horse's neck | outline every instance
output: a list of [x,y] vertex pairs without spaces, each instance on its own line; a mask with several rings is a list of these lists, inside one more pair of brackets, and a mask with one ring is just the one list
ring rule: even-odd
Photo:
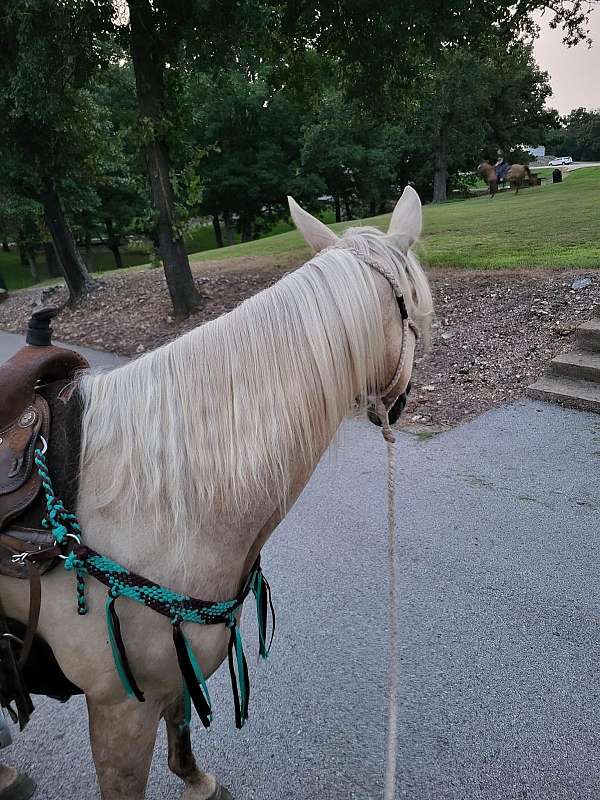
[[[93,505],[93,481],[84,468],[81,477],[79,511],[86,544],[142,575],[172,588],[204,599],[223,600],[235,595],[264,544],[303,490],[331,440],[331,436],[320,440],[308,460],[298,444],[297,452],[292,451],[289,461],[288,490],[283,502],[275,498],[267,485],[242,512],[232,504],[219,509],[197,529],[186,531],[185,553],[169,545],[168,536],[162,539],[156,536],[151,519],[144,519],[144,515],[116,514],[95,511]],[[343,419],[341,414],[329,428],[337,430]],[[291,397],[296,387],[289,385],[288,392]]]

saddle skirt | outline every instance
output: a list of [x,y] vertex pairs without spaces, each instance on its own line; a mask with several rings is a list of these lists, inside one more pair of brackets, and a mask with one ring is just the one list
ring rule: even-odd
[[[50,320],[56,309],[44,309],[33,316],[28,332],[27,344],[5,363],[0,365],[0,573],[26,579],[30,574],[23,555],[53,547],[52,538],[41,524],[45,511],[40,481],[33,455],[43,439],[47,444],[47,458],[53,480],[75,506],[79,451],[81,406],[74,382],[76,374],[89,366],[86,360],[75,351],[50,344]],[[43,571],[52,566],[50,562],[42,567]]]

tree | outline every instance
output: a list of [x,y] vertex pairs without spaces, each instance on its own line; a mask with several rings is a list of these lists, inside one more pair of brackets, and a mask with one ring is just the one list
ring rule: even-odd
[[546,128],[558,125],[558,115],[554,110],[546,108],[545,104],[551,94],[548,74],[540,70],[535,60],[531,43],[516,42],[510,45],[507,50],[496,52],[490,62],[488,70],[490,90],[490,109],[488,113],[488,123],[491,133],[488,139],[488,146],[508,152],[526,144],[536,143],[540,141]]
[[291,60],[301,47],[312,48],[339,61],[344,84],[358,97],[379,99],[389,85],[390,74],[398,79],[420,80],[423,63],[436,62],[438,54],[451,47],[476,48],[484,55],[491,35],[506,45],[515,39],[535,36],[539,29],[533,16],[537,12],[549,13],[551,27],[562,27],[567,45],[589,38],[588,21],[593,6],[586,0],[485,0],[475,3],[470,0],[449,0],[439,3],[410,0],[400,3],[391,3],[387,0],[347,0],[343,3],[320,2],[310,3],[305,0],[289,0],[281,9],[281,36],[294,43]]
[[93,161],[95,149],[99,141],[95,124],[95,110],[84,87],[104,57],[97,45],[110,29],[112,8],[101,3],[66,0],[58,4],[48,0],[32,0],[26,4],[12,0],[6,0],[0,20],[0,38],[3,44],[0,54],[0,153],[5,184],[13,193],[39,202],[43,207],[45,223],[51,235],[57,258],[73,301],[82,298],[94,285],[78,251],[65,211],[61,195],[63,185],[70,180],[77,185],[86,182],[82,174]]
[[390,136],[397,141],[398,156],[395,168],[400,184],[409,179],[416,184],[424,197],[431,197],[434,202],[446,201],[448,185],[464,183],[463,174],[471,172],[482,157],[496,160],[498,150],[513,157],[517,149],[525,143],[539,140],[545,126],[553,121],[556,113],[546,109],[544,103],[550,92],[546,76],[536,65],[529,45],[519,41],[503,48],[500,41],[494,41],[485,57],[476,49],[461,47],[447,49],[424,69],[419,93],[413,93],[411,103],[397,115],[397,119],[390,127]]
[[97,105],[106,116],[107,136],[105,146],[99,155],[93,187],[98,200],[97,207],[88,222],[94,236],[102,240],[112,253],[117,269],[123,265],[120,249],[124,236],[133,233],[151,236],[154,232],[155,218],[149,193],[143,142],[139,141],[139,118],[135,96],[135,82],[131,64],[123,60],[112,63],[97,76],[91,88]]
[[156,216],[157,235],[160,253],[175,314],[184,318],[201,305],[200,295],[194,283],[181,231],[175,216],[175,199],[171,177],[171,165],[167,132],[173,123],[173,103],[169,106],[166,82],[167,60],[180,45],[179,33],[184,25],[178,10],[171,14],[167,3],[152,4],[149,0],[129,0],[130,22],[130,50],[134,71],[139,109],[146,148],[148,174]]
[[[587,37],[588,4],[575,0],[550,3],[537,0],[514,2],[451,0],[440,8],[438,4],[413,2],[403,3],[369,2],[367,14],[363,3],[355,0],[342,4],[309,4],[299,1],[287,4],[283,30],[309,47],[314,47],[338,64],[338,86],[374,115],[391,123],[390,135],[400,135],[404,142],[411,139],[424,163],[414,165],[420,174],[427,172],[427,162],[433,161],[433,199],[443,201],[452,171],[466,164],[469,170],[483,141],[514,143],[519,135],[528,135],[549,119],[542,105],[547,93],[547,77],[538,71],[523,39],[534,36],[537,31],[532,12],[545,10],[552,14],[552,26],[562,26],[569,45]],[[325,164],[335,153],[334,146],[327,153],[327,142],[320,141],[317,126],[309,148],[316,154],[319,149]],[[343,185],[349,171],[339,171],[328,179],[328,185]],[[431,142],[425,153],[414,132],[416,125]],[[513,122],[507,131],[496,109],[504,111]],[[330,124],[328,134],[347,140],[348,131],[334,133]],[[533,84],[527,87],[517,79],[525,75]],[[517,94],[515,107],[510,106],[512,90]],[[345,124],[343,113],[339,117],[341,126]],[[396,173],[405,172],[398,163]]]
[[252,74],[238,65],[235,69],[223,70],[217,77],[201,74],[190,83],[188,101],[194,110],[193,137],[202,149],[202,156],[198,164],[202,187],[201,212],[212,216],[216,226],[221,215],[230,228],[233,215],[237,217],[242,241],[248,241],[257,234],[259,227],[287,215],[286,195],[292,192],[304,197],[311,192],[313,197],[321,186],[310,188],[300,171],[300,148],[302,117],[300,111],[282,88],[274,89],[260,74]]
[[589,161],[600,159],[600,110],[588,110],[584,108],[579,108],[574,110],[568,115],[560,120],[560,126],[555,130],[549,130],[546,135],[546,147],[555,155],[570,155],[574,160]]
[[394,195],[397,182],[395,145],[389,137],[389,119],[395,115],[391,109],[383,109],[378,119],[368,112],[356,101],[349,101],[338,88],[327,87],[321,97],[312,120],[307,121],[305,128],[302,155],[302,164],[305,171],[320,176],[324,181],[328,192],[334,199],[336,221],[341,221],[342,204],[347,219],[352,219],[356,211],[374,215],[381,209],[384,202]]
[[20,255],[22,265],[29,270],[34,280],[39,278],[38,267],[36,259],[36,249],[41,244],[43,228],[43,212],[41,206],[37,202],[6,192],[0,195],[0,229],[5,237],[9,237],[15,241]]

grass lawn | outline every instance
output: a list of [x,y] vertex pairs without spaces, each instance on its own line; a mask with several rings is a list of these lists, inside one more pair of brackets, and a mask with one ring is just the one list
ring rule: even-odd
[[[424,208],[424,232],[420,248],[424,262],[432,266],[446,266],[475,269],[550,267],[600,268],[600,167],[588,167],[568,173],[560,184],[546,183],[540,187],[522,189],[517,196],[512,192],[499,193],[493,200],[486,196]],[[212,227],[197,228],[186,244],[193,263],[248,257],[269,257],[274,265],[287,265],[292,260],[307,260],[310,252],[299,235],[287,222],[281,222],[262,239],[217,249]],[[30,285],[29,272],[21,267],[17,252],[0,253],[0,271],[10,290]],[[369,224],[387,230],[389,214],[370,219],[330,225],[333,230],[340,231],[351,225]],[[113,269],[112,255],[106,250],[93,249],[94,269],[100,272]],[[149,263],[148,253],[123,247],[123,259],[126,267]]]
[[[501,193],[492,199],[488,196],[424,208],[424,231],[421,249],[425,263],[435,266],[449,266],[480,269],[530,267],[565,267],[600,268],[600,167],[590,167],[572,171],[562,183],[522,189],[517,196],[512,192]],[[252,256],[272,256],[275,264],[278,256],[307,258],[308,251],[297,232],[292,231],[277,236],[193,255],[192,260],[196,262]],[[350,225],[369,224],[385,230],[389,222],[389,214],[362,221],[332,225],[332,229],[339,231]]]
[[[29,270],[21,265],[18,252],[13,246],[8,254],[0,250],[0,274],[4,279],[9,290],[13,290],[32,286],[32,280]],[[215,250],[217,246],[215,234],[212,225],[195,227],[186,238],[185,244],[188,254]],[[148,264],[150,259],[149,250],[138,244],[133,243],[120,249],[124,267],[130,267]],[[111,252],[105,248],[94,246],[92,250],[92,263],[90,271],[97,273],[111,272],[115,270],[114,259]],[[281,219],[264,235],[265,239],[275,236],[293,229],[292,223]],[[41,281],[46,283],[49,279],[43,253],[37,253],[37,261]],[[334,217],[333,212],[329,211],[323,217],[325,222],[331,222]],[[230,252],[227,247],[221,252]],[[239,233],[235,238],[239,242]]]

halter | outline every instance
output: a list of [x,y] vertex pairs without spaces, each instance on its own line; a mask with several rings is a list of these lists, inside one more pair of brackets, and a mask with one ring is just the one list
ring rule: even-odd
[[407,396],[410,391],[410,379],[404,392],[398,395],[391,401],[384,402],[383,398],[387,398],[398,385],[404,370],[408,341],[408,330],[412,331],[417,340],[419,336],[419,330],[409,317],[401,285],[397,277],[391,269],[384,264],[372,258],[367,242],[358,236],[349,240],[341,240],[339,244],[334,244],[331,248],[342,248],[350,251],[367,266],[385,278],[395,295],[402,320],[402,341],[399,359],[394,375],[388,384],[383,390],[373,401],[374,410],[382,429],[384,438],[389,442],[394,442],[395,438],[389,422],[389,412],[398,402],[402,402],[402,410],[406,402]]
[[[402,321],[402,345],[397,367],[393,377],[385,389],[381,392],[381,397],[386,397],[395,389],[403,372],[407,346],[407,335],[409,328],[418,340],[419,332],[416,326],[410,319],[407,310],[401,286],[397,278],[389,268],[382,264],[373,260],[367,262],[369,267],[383,276],[389,283],[395,295],[399,309]],[[387,410],[393,406],[395,400],[387,406]]]

